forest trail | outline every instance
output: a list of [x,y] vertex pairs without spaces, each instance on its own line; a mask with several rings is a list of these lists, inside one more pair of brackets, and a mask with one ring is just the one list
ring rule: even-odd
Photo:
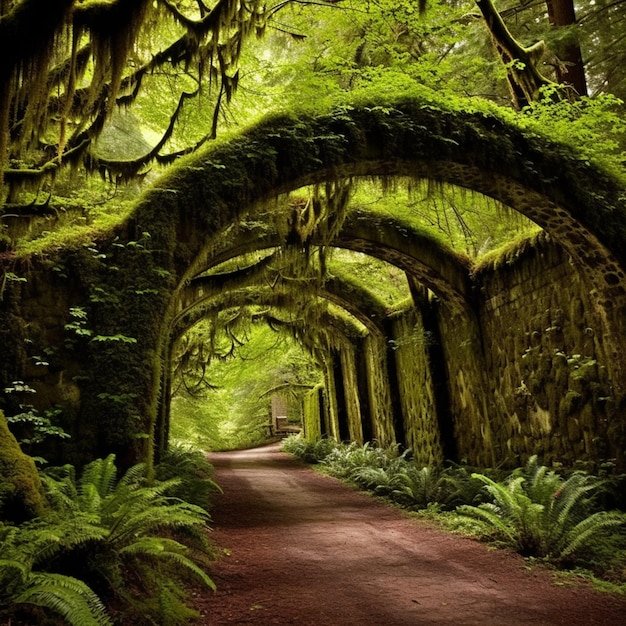
[[522,558],[506,551],[493,551],[483,544],[434,529],[425,522],[410,519],[403,512],[384,505],[334,479],[320,475],[274,446],[209,455],[224,494],[215,499],[212,540],[229,552],[214,567],[211,574],[219,590],[197,597],[196,606],[204,616],[197,624],[216,626],[226,625],[371,626],[416,626],[420,625],[499,626],[566,624],[570,626],[614,625],[626,622],[626,599],[599,593],[581,585],[557,586],[551,573],[539,567],[527,568]]

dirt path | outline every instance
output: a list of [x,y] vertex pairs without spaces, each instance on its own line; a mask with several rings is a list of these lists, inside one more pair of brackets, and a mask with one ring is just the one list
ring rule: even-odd
[[204,617],[199,623],[214,626],[233,624],[320,626],[517,625],[540,625],[565,624],[569,626],[616,625],[626,623],[626,598],[617,598],[580,587],[555,586],[551,574],[539,568],[527,569],[522,558],[504,551],[490,551],[485,545],[434,529],[347,487],[334,479],[321,476],[272,446],[260,449],[212,455],[217,480],[225,491],[214,506],[214,540],[231,551],[214,568],[212,575],[218,587],[217,593],[197,599]]

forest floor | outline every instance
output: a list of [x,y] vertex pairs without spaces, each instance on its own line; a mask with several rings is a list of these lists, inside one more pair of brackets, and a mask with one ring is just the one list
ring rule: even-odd
[[583,580],[564,580],[542,566],[529,564],[519,556],[440,529],[354,490],[335,479],[317,473],[273,445],[252,450],[213,454],[209,457],[216,470],[216,479],[225,493],[215,498],[212,539],[225,553],[210,573],[218,590],[196,596],[196,607],[203,614],[198,624],[214,626],[229,625],[368,626],[471,625],[501,626],[566,624],[570,626],[614,625],[626,623],[626,598],[592,590]]

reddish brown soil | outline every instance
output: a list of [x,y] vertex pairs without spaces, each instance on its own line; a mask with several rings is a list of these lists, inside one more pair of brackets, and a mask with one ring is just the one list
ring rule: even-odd
[[505,551],[495,551],[478,542],[443,532],[353,490],[334,479],[322,476],[272,446],[254,450],[210,455],[216,469],[216,478],[225,492],[215,502],[213,539],[230,552],[215,565],[212,575],[219,591],[197,598],[203,617],[198,624],[217,626],[235,624],[319,626],[514,625],[540,625],[565,624],[569,626],[614,625],[626,624],[626,598],[595,592],[583,584],[558,586],[552,573],[540,567],[528,567],[521,557]]

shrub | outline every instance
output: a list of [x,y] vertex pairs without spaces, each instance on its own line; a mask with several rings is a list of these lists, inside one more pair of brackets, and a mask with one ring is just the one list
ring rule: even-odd
[[211,497],[217,493],[221,492],[219,485],[212,479],[213,467],[205,455],[201,451],[191,449],[178,445],[174,445],[169,448],[160,462],[155,468],[156,479],[160,481],[166,481],[176,478],[179,482],[168,491],[170,496],[177,497],[186,502],[201,507],[206,510],[210,510]]
[[578,472],[565,479],[537,463],[537,458],[532,456],[524,469],[513,472],[505,482],[497,482],[481,473],[472,475],[483,483],[491,501],[476,506],[470,505],[460,506],[456,511],[474,519],[482,533],[512,547],[523,555],[545,558],[563,564],[576,563],[582,556],[589,558],[596,549],[600,549],[604,540],[609,541],[607,530],[624,525],[626,518],[623,513],[594,510],[594,500],[602,489],[602,481],[595,477]]
[[[73,465],[50,469],[41,475],[51,509],[46,515],[4,532],[0,575],[9,576],[12,571],[18,571],[16,564],[24,564],[15,586],[0,596],[5,614],[26,611],[37,622],[37,605],[59,613],[72,625],[111,624],[110,614],[122,614],[125,620],[137,625],[158,623],[172,626],[184,623],[197,614],[186,606],[186,590],[192,582],[215,588],[206,571],[211,555],[204,530],[209,517],[205,510],[171,495],[184,482],[177,478],[151,484],[147,483],[143,465],[134,466],[118,481],[114,456],[88,463],[78,479]],[[104,604],[109,611],[109,617],[103,610]]]
[[299,435],[290,435],[284,439],[280,449],[293,455],[307,463],[320,463],[335,449],[339,446],[335,439],[329,438],[322,438],[318,439],[314,442],[310,442]]

